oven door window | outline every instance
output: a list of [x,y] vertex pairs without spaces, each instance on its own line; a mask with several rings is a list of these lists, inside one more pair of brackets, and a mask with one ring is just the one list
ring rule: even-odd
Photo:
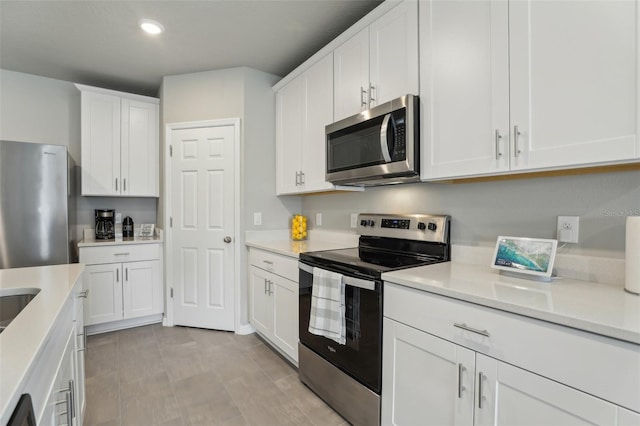
[[381,283],[376,281],[376,290],[368,290],[347,285],[345,289],[345,295],[346,345],[341,345],[334,341],[325,337],[312,334],[308,331],[311,302],[312,283],[313,279],[312,274],[300,270],[299,321],[300,326],[299,333],[301,342],[350,375],[368,387],[376,392],[380,392],[381,382],[381,353],[382,305]]

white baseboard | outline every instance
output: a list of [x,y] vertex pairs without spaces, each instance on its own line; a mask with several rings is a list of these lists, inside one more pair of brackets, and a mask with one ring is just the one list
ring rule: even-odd
[[163,314],[158,314],[145,317],[136,318],[106,323],[87,326],[86,331],[87,335],[91,335],[104,333],[114,331],[131,328],[163,322]]

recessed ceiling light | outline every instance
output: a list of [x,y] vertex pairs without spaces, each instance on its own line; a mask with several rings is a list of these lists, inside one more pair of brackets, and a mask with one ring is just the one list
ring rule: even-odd
[[156,21],[149,19],[140,19],[138,23],[141,28],[146,32],[150,34],[159,34],[163,32],[164,32],[164,28],[161,24]]

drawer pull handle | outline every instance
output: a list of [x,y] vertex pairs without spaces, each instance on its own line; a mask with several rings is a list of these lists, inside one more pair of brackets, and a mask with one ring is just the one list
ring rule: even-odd
[[271,261],[263,260],[264,263],[269,265],[273,265],[273,261]]
[[481,409],[483,408],[483,403],[486,398],[483,394],[483,381],[486,376],[481,372],[479,372],[478,377],[478,408]]
[[122,253],[114,253],[114,256],[127,256],[131,254],[128,252],[124,252]]
[[488,337],[490,337],[490,333],[486,330],[482,330],[473,328],[466,325],[466,323],[454,323],[453,325],[458,328],[475,333]]

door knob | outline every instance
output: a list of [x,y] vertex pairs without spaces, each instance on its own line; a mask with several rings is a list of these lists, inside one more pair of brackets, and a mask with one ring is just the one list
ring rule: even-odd
[[232,240],[233,239],[229,236],[227,236],[222,240],[226,243],[230,243]]

